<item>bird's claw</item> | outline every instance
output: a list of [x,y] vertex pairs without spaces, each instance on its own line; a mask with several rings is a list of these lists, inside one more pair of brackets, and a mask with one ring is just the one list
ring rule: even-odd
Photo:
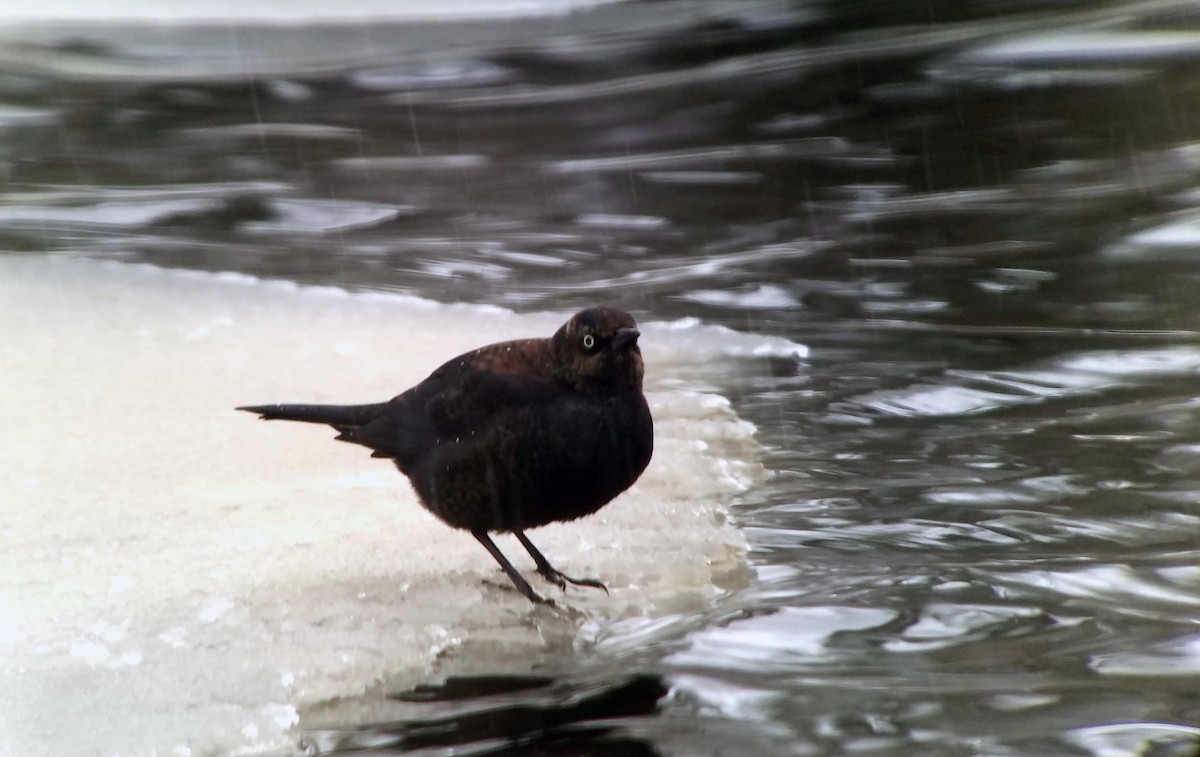
[[609,594],[607,587],[597,579],[589,578],[585,578],[579,579],[571,577],[551,567],[541,568],[537,571],[544,579],[558,586],[560,590],[565,590],[567,582],[574,585],[600,589]]

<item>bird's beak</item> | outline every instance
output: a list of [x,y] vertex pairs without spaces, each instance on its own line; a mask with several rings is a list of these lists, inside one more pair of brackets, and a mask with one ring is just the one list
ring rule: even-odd
[[630,327],[622,327],[617,330],[612,340],[611,344],[614,349],[622,349],[629,345],[636,344],[636,341],[640,335],[640,331],[636,328]]

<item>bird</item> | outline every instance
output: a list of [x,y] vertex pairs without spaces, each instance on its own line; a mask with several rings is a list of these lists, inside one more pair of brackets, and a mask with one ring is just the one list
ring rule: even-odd
[[569,584],[609,590],[595,578],[573,578],[556,569],[526,536],[524,531],[554,522],[570,521],[593,514],[631,486],[648,466],[654,450],[653,419],[642,389],[644,370],[636,322],[628,312],[608,307],[591,307],[574,314],[550,338],[528,338],[490,344],[450,359],[419,383],[388,401],[361,405],[274,404],[237,407],[267,420],[287,420],[329,425],[338,432],[336,439],[370,448],[372,457],[390,459],[410,482],[423,506],[448,526],[470,532],[496,560],[516,589],[533,603],[554,605],[554,601],[538,594],[495,544],[490,533],[512,533],[533,559],[538,575],[563,590]]

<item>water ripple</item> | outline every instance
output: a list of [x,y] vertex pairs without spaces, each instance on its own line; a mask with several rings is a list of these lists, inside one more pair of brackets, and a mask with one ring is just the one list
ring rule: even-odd
[[833,665],[838,655],[830,643],[838,634],[876,628],[894,620],[898,616],[894,611],[877,608],[831,606],[786,607],[771,613],[751,616],[695,636],[687,650],[676,653],[673,660],[680,665],[736,670],[757,669],[770,670],[779,666],[782,658],[805,659],[809,665]]
[[1047,620],[1044,610],[1033,606],[1007,605],[977,605],[953,603],[929,603],[923,607],[917,620],[906,627],[899,637],[884,642],[883,648],[896,652],[930,651],[1002,634],[1010,637],[1022,625],[1032,632],[1041,631]]
[[1078,568],[1002,571],[980,570],[979,575],[1014,597],[1025,597],[1052,594],[1058,595],[1070,605],[1086,607],[1102,612],[1143,617],[1175,618],[1182,612],[1193,613],[1200,607],[1200,586],[1183,587],[1173,584],[1154,572],[1119,564],[1101,564]]
[[1093,655],[1089,661],[1089,667],[1101,675],[1112,676],[1200,676],[1200,635],[1190,635],[1162,642],[1137,651],[1129,650],[1104,653]]
[[[1095,757],[1128,757],[1132,755],[1194,755],[1200,746],[1200,728],[1189,725],[1155,722],[1130,722],[1095,726],[1072,729],[1063,736],[1065,741]],[[1185,752],[1175,748],[1180,746]]]
[[966,415],[988,412],[1003,408],[1094,394],[1116,387],[1130,386],[1165,377],[1194,375],[1200,371],[1200,349],[1186,345],[1137,350],[1104,350],[1065,355],[1028,368],[993,371],[946,370],[940,383],[921,383],[904,388],[874,391],[848,400],[847,405],[860,407],[874,413],[906,417]]

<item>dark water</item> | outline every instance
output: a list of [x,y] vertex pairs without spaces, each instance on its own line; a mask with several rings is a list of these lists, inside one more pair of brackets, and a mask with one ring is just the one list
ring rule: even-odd
[[980,2],[629,3],[562,18],[445,25],[381,24],[328,27],[47,28],[8,33],[0,49],[0,247],[18,252],[112,258],[542,310],[605,300],[652,319],[688,316],[801,341],[813,349],[806,365],[753,359],[731,369],[725,391],[758,427],[773,477],[738,503],[759,581],[705,615],[601,634],[590,653],[546,679],[470,679],[407,694],[421,715],[368,730],[307,734],[309,749],[371,753],[580,754],[1196,755],[1200,749],[1200,12],[1189,3]]

